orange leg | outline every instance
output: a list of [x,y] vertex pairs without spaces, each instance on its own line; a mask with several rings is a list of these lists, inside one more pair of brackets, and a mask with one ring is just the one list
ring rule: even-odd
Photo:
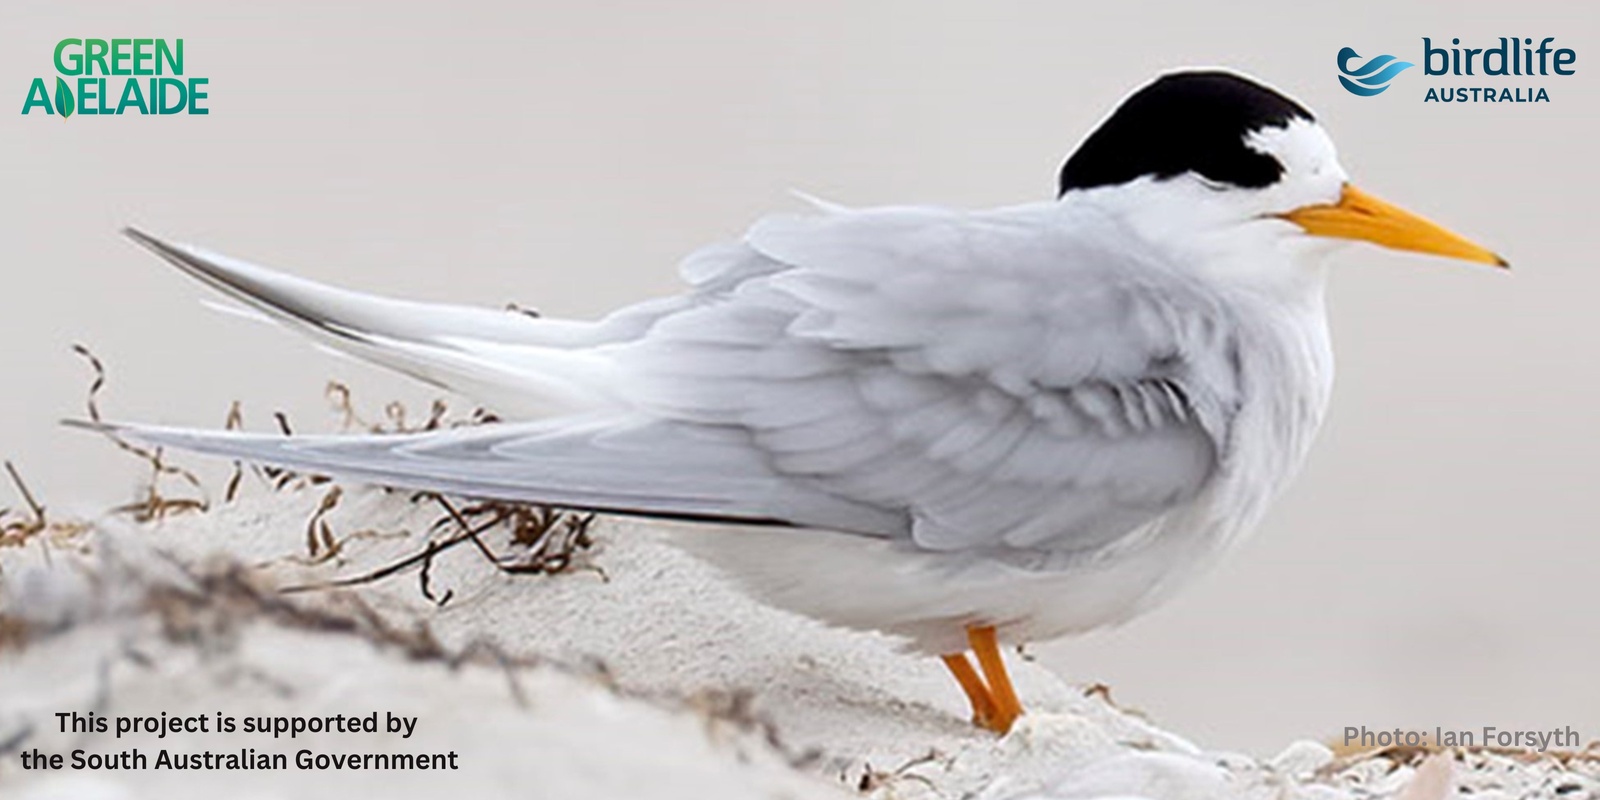
[[941,659],[956,679],[966,694],[972,707],[972,719],[974,724],[993,730],[996,713],[995,703],[986,685],[964,653],[942,655]]
[[983,726],[999,733],[1007,732],[1023,710],[1009,676],[998,645],[996,631],[993,626],[968,627],[968,639],[984,675],[995,710],[992,724]]

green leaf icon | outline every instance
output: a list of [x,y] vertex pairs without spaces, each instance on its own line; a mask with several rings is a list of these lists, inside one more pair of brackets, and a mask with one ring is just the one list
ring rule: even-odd
[[67,82],[62,78],[58,76],[57,92],[55,100],[56,110],[64,119],[71,116],[75,110],[75,101]]

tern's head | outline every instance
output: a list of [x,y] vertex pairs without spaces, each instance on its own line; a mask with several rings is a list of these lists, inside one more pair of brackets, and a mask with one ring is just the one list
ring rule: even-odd
[[1336,240],[1365,240],[1389,247],[1502,265],[1500,257],[1436,225],[1353,188],[1330,139],[1309,111],[1284,95],[1242,76],[1222,71],[1192,71],[1165,75],[1132,94],[1079,146],[1060,171],[1060,189],[1063,201],[1092,203],[1121,217],[1152,243],[1200,251],[1185,254],[1203,258],[1231,256],[1267,268],[1280,260],[1258,258],[1267,247],[1298,257],[1328,249],[1319,244]]

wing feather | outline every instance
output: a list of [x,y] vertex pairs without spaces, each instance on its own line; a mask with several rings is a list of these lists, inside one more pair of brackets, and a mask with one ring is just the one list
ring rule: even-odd
[[[1044,206],[980,214],[924,209],[840,210],[820,217],[776,216],[754,226],[740,248],[718,250],[728,267],[697,263],[696,271],[725,281],[694,307],[695,323],[675,319],[618,351],[622,364],[650,377],[635,388],[649,410],[660,386],[671,401],[653,409],[670,416],[676,407],[719,408],[696,419],[746,429],[776,471],[820,490],[906,512],[916,544],[933,549],[1030,548],[1088,550],[1130,534],[1198,494],[1223,459],[1239,390],[1224,306],[1191,280],[1128,245],[1107,220],[1061,218],[1064,207]],[[743,328],[741,355],[711,361],[697,357],[697,336],[678,332],[702,323],[718,331],[738,330],[735,317],[762,321]]]

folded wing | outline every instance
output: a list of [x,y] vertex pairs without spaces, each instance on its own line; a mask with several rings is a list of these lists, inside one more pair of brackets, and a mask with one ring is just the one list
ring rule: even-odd
[[642,410],[657,416],[745,430],[772,468],[796,482],[911,516],[913,541],[930,549],[994,548],[1088,550],[1130,534],[1201,492],[1223,458],[1239,395],[1234,330],[1224,306],[1176,268],[1138,251],[1112,220],[1073,218],[1071,210],[1052,204],[977,214],[916,208],[838,212],[821,216],[768,218],[749,232],[742,247],[716,253],[721,264],[699,263],[688,274],[717,297],[661,318],[642,339],[615,348]]

